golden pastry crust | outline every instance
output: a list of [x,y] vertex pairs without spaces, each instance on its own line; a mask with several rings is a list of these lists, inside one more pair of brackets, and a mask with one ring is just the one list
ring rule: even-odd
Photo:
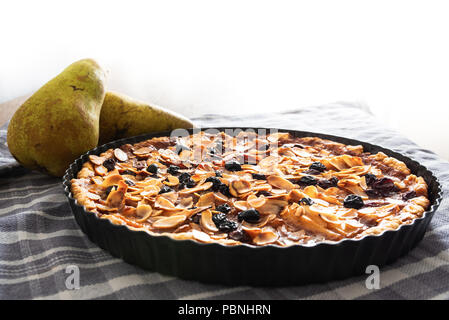
[[249,244],[259,246],[270,244],[285,246],[298,244],[311,245],[322,241],[333,242],[348,238],[359,238],[372,234],[379,234],[386,230],[393,230],[422,216],[429,205],[426,183],[423,178],[413,175],[404,163],[383,153],[371,154],[364,152],[362,146],[351,146],[315,137],[296,138],[286,133],[259,134],[243,131],[233,137],[223,132],[215,134],[203,132],[181,138],[160,137],[106,151],[98,156],[92,155],[72,182],[71,188],[75,199],[89,211],[116,224],[126,225],[134,230],[144,230],[152,234],[164,234],[176,239],[191,239],[202,242],[215,242],[227,245]]

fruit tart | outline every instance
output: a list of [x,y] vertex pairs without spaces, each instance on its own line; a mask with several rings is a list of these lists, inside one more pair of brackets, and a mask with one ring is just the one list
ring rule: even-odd
[[336,242],[347,238],[359,239],[367,235],[379,234],[387,230],[397,229],[400,225],[412,223],[415,218],[421,217],[429,205],[426,183],[422,177],[414,175],[404,163],[381,152],[371,154],[358,145],[347,145],[316,137],[295,137],[288,133],[280,132],[263,133],[252,131],[242,131],[237,134],[229,134],[223,131],[211,132],[203,131],[180,137],[158,137],[108,150],[98,155],[90,155],[75,179],[71,179],[71,190],[75,199],[91,213],[119,225],[125,225],[134,230],[144,230],[153,235],[160,234],[177,239],[190,239],[205,243],[220,243],[224,245],[236,245],[245,244],[254,246],[275,245],[279,246],[312,245],[322,242]]

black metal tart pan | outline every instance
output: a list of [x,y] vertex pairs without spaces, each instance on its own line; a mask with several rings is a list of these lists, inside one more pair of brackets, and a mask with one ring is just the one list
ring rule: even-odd
[[[83,232],[95,243],[115,256],[129,263],[164,274],[186,279],[230,285],[258,285],[262,286],[289,285],[323,282],[364,274],[368,265],[384,266],[404,255],[417,245],[422,238],[442,198],[442,190],[437,178],[426,168],[410,158],[388,149],[357,140],[311,132],[277,129],[281,132],[288,132],[296,137],[313,136],[331,140],[351,145],[362,145],[365,151],[373,153],[381,151],[404,162],[413,173],[423,177],[428,185],[428,193],[431,205],[421,218],[415,219],[413,223],[401,226],[395,230],[388,230],[379,235],[370,235],[358,240],[346,239],[333,243],[322,243],[312,246],[304,246],[300,245],[285,247],[270,245],[259,247],[244,244],[236,246],[227,246],[215,243],[202,243],[192,240],[176,240],[167,236],[151,235],[144,231],[131,230],[126,226],[113,224],[107,219],[100,219],[95,213],[89,212],[74,199],[70,188],[71,182],[91,154],[99,154],[110,148],[115,148],[127,143],[132,144],[154,137],[169,136],[170,132],[153,133],[119,140],[97,147],[78,158],[67,170],[63,178],[64,189],[76,220]],[[222,130],[235,128],[213,128]],[[256,130],[260,128],[239,128]]]

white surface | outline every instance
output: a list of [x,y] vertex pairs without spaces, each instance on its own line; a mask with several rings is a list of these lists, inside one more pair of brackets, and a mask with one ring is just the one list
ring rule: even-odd
[[307,1],[301,2],[193,1],[127,2],[81,1],[3,1],[0,5],[0,103],[35,90],[73,61],[92,56],[110,70],[109,87],[139,98],[165,106],[189,116],[210,112],[244,113],[286,109],[344,100],[367,104],[374,114],[421,145],[431,149],[449,160],[449,50],[448,37],[449,25],[447,1]]

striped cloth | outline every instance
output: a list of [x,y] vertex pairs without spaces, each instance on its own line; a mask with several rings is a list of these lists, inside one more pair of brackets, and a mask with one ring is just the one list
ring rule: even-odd
[[[182,280],[143,270],[113,257],[89,241],[76,224],[62,189],[61,180],[20,168],[9,154],[5,145],[6,125],[0,130],[0,299],[315,299],[449,299],[449,228],[448,201],[444,200],[436,214],[422,242],[410,253],[393,264],[381,269],[380,278],[380,289],[366,289],[364,276],[323,284],[292,287],[263,288],[257,287],[227,287]],[[238,116],[206,115],[193,119],[199,124],[205,126],[235,126],[274,127],[321,132],[355,138],[388,147],[416,159],[436,173],[444,186],[444,191],[449,195],[449,164],[430,151],[422,149],[409,140],[378,123],[365,109],[353,104],[340,103],[273,114]],[[65,283],[68,275],[65,268],[70,265],[77,265],[80,271],[80,289],[68,290]]]

